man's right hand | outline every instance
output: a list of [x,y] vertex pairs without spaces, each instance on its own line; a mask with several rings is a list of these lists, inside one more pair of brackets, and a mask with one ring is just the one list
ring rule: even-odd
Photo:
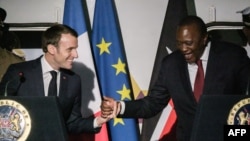
[[112,98],[108,97],[104,97],[104,98],[101,104],[101,117],[106,118],[115,118],[118,114],[120,111],[121,106],[119,102],[116,101]]

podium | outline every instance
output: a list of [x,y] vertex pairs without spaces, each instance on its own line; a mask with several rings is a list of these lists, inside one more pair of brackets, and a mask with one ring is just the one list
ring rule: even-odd
[[202,95],[200,101],[198,105],[197,110],[195,117],[194,124],[191,137],[191,141],[223,141],[224,136],[224,125],[227,125],[227,121],[230,111],[234,106],[237,103],[243,99],[248,98],[250,97],[246,95]]
[[[22,132],[22,134],[17,137],[19,141],[23,140],[22,137],[26,141],[68,141],[68,137],[64,120],[56,97],[31,97],[11,96],[6,97],[0,97],[0,114],[1,122],[0,131],[2,131],[10,128],[13,130],[19,131],[19,133]],[[4,137],[3,132],[0,132],[0,139]],[[3,117],[4,114],[7,117],[13,117],[9,119]],[[19,120],[14,120],[14,116],[19,118]],[[20,121],[18,123],[17,125],[15,121]],[[6,124],[11,122],[12,124]],[[17,113],[16,115],[12,113]],[[13,125],[9,127],[8,125]],[[9,139],[9,134],[8,137]]]

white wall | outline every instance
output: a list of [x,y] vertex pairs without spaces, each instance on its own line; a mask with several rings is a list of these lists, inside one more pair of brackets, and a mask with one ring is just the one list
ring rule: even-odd
[[[115,0],[118,12],[124,42],[129,65],[130,72],[135,79],[142,90],[147,90],[149,85],[159,39],[168,1],[169,0]],[[8,14],[6,22],[22,23],[33,22],[62,22],[62,17],[64,4],[64,0],[0,0],[0,7],[5,8]],[[241,15],[234,12],[241,10],[250,5],[250,0],[195,0],[197,11],[197,15],[202,17],[206,23],[211,20],[209,11],[211,6],[215,6],[216,10],[216,15],[213,15],[217,21],[241,21]],[[93,11],[95,0],[87,0],[90,14],[93,15]]]
[[16,23],[38,22],[57,22],[62,21],[63,8],[64,4],[64,0],[0,0],[0,7],[4,8],[7,12],[7,16],[5,22]]
[[[205,22],[209,22],[214,20],[212,20],[214,16],[216,21],[230,21],[234,22],[237,21],[241,21],[242,15],[238,13],[235,12],[238,11],[242,10],[247,7],[250,6],[250,0],[195,0],[197,13],[198,16],[202,17]],[[213,17],[213,13],[216,13],[215,17],[214,15]],[[212,8],[216,10],[213,12]]]

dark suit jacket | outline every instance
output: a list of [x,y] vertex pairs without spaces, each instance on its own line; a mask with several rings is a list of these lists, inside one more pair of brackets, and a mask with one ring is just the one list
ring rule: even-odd
[[[60,69],[61,74],[60,83],[59,95],[58,100],[61,107],[62,113],[68,129],[68,132],[73,133],[77,133],[88,132],[95,133],[100,131],[100,128],[93,128],[93,118],[82,118],[80,109],[81,107],[81,81],[79,76],[73,72],[65,69]],[[8,84],[8,96],[45,96],[44,89],[41,62],[41,58],[40,56],[37,60],[28,61],[23,63],[13,64],[9,67],[0,84],[0,94],[2,95],[4,94],[4,90],[8,81],[13,81]],[[20,80],[18,75],[21,71],[23,73],[24,79]]]
[[[174,107],[176,111],[178,120],[177,125],[177,137],[178,141],[189,141],[190,137],[196,110],[197,104],[193,94],[188,71],[187,63],[184,57],[180,51],[176,51],[164,58],[158,78],[158,79],[153,87],[149,92],[148,96],[140,100],[126,102],[125,113],[121,116],[126,117],[141,117],[146,118],[151,117],[155,115],[159,112],[167,105],[170,98],[171,97],[174,103]],[[245,51],[242,47],[226,43],[218,42],[212,42],[210,51],[208,61],[205,77],[205,82],[204,87],[203,94],[209,95],[224,94],[222,95],[236,94],[245,94],[247,83],[248,82],[249,66],[250,61]]]

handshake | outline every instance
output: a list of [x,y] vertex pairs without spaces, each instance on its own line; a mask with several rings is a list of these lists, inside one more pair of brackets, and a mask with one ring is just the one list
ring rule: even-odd
[[119,113],[120,113],[121,107],[121,103],[116,101],[112,98],[108,97],[104,97],[103,101],[102,102],[100,107],[101,109],[101,117],[109,120],[113,118],[116,118]]
[[121,105],[120,102],[115,101],[113,98],[108,97],[104,97],[103,101],[102,102],[100,108],[101,106],[101,116],[98,116],[96,120],[97,126],[100,127],[105,123],[112,119],[112,118],[116,118],[118,114],[119,114],[121,109]]

